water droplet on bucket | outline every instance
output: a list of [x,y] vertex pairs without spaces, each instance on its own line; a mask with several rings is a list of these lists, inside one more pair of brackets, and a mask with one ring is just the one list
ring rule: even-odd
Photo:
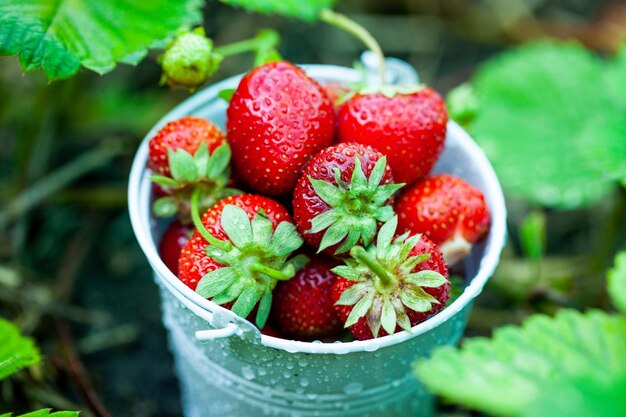
[[243,366],[241,370],[242,374],[245,379],[250,380],[254,379],[256,376],[254,371],[251,367],[247,366]]
[[307,378],[303,378],[299,380],[301,381],[299,382],[302,387],[306,387],[309,386],[310,382]]
[[353,395],[358,393],[362,391],[363,389],[363,384],[357,382],[353,382],[348,384],[344,386],[343,390],[345,394],[349,395]]

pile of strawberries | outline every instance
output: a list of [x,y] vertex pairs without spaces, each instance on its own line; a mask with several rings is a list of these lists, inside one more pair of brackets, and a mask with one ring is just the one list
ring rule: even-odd
[[322,86],[295,65],[282,61],[260,65],[245,75],[232,96],[227,112],[226,134],[212,122],[192,116],[168,123],[150,141],[149,166],[154,184],[154,213],[159,217],[177,217],[167,228],[160,245],[162,259],[181,281],[201,295],[255,323],[265,334],[307,341],[344,339],[345,327],[360,341],[409,329],[441,310],[449,299],[448,267],[460,261],[489,229],[490,215],[481,192],[457,177],[445,174],[429,174],[444,149],[448,117],[444,102],[436,92],[423,85],[395,87],[388,85],[349,92],[347,86]]

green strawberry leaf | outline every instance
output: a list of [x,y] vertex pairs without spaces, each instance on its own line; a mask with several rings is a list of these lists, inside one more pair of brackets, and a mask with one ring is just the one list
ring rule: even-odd
[[267,14],[278,14],[286,17],[295,18],[310,22],[317,20],[320,13],[323,9],[332,7],[336,0],[221,0],[222,2],[232,6],[244,8],[249,11]]
[[626,314],[626,251],[622,251],[615,257],[615,265],[607,274],[608,283],[607,288],[610,295],[615,306],[625,314]]
[[[80,412],[74,411],[62,411],[54,412],[50,409],[42,409],[24,414],[16,417],[78,417]],[[0,415],[0,417],[10,417],[13,415],[10,413]]]
[[202,19],[200,9],[205,2],[198,0],[171,1],[167,0],[144,1],[140,0],[112,1],[63,0],[53,1],[31,0],[0,0],[0,55],[18,55],[24,71],[28,72],[42,68],[51,80],[71,77],[82,66],[101,74],[111,71],[118,62],[136,64],[144,58],[148,49],[173,36],[179,28],[199,24]]
[[40,354],[32,339],[21,335],[17,327],[8,321],[0,317],[0,380],[5,378],[21,369],[40,362]]
[[532,316],[520,327],[507,326],[496,330],[492,339],[476,338],[467,340],[461,348],[444,347],[437,350],[430,359],[419,361],[414,368],[417,375],[429,389],[449,399],[490,414],[508,417],[560,417],[607,416],[616,417],[626,415],[626,403],[623,399],[626,376],[626,317],[609,315],[603,312],[592,311],[585,314],[570,310],[563,310],[554,318],[541,315]]
[[618,152],[624,150],[623,124],[617,116],[619,109],[610,93],[606,75],[606,64],[581,46],[571,43],[544,43],[526,45],[504,53],[479,69],[472,80],[473,93],[478,101],[478,108],[469,130],[488,155],[506,191],[515,196],[540,205],[561,208],[579,207],[596,202],[614,188],[614,179],[606,175],[602,166],[589,155],[602,150],[603,155],[614,151],[606,151],[607,143],[613,143]]

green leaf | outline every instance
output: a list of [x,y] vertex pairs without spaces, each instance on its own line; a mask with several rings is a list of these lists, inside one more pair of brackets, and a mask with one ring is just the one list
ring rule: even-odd
[[204,177],[209,163],[209,157],[210,157],[208,149],[206,142],[202,141],[200,145],[193,155],[193,160],[200,177]]
[[350,182],[350,188],[365,188],[368,184],[368,180],[364,174],[361,162],[357,155],[354,158],[354,166],[352,176]]
[[252,233],[254,242],[262,247],[267,248],[270,244],[273,231],[273,227],[272,223],[266,216],[261,213],[257,213],[254,217],[251,222]]
[[[52,412],[51,409],[41,409],[36,411],[23,414],[17,417],[78,417],[80,412],[74,411],[62,411]],[[0,417],[6,416],[10,416],[10,414],[4,414]]]
[[335,274],[350,280],[356,281],[359,279],[360,275],[355,269],[346,265],[340,265],[336,267],[334,267],[331,271]]
[[242,248],[249,244],[253,241],[253,237],[250,219],[247,214],[241,207],[229,204],[223,208],[221,218],[221,225],[226,234],[236,247]]
[[234,269],[231,267],[224,267],[208,273],[201,278],[196,288],[196,293],[206,298],[210,298],[215,296],[229,287],[237,281],[237,276]]
[[17,327],[8,321],[0,317],[0,339],[3,343],[0,343],[0,380],[5,378],[21,369],[40,362],[40,354],[32,339],[27,337],[22,336]]
[[[608,90],[604,63],[581,46],[571,43],[552,43],[544,42],[527,45],[505,53],[487,63],[473,77],[472,86],[479,104],[475,119],[470,127],[470,132],[485,151],[493,165],[506,191],[530,202],[557,208],[573,208],[595,203],[613,188],[614,182],[589,158],[591,140],[595,147],[604,147],[608,137],[619,137],[619,133],[611,133],[620,128],[613,113],[618,110]],[[594,131],[593,126],[602,126],[601,131]]]
[[626,251],[619,252],[615,259],[615,265],[608,273],[608,283],[607,288],[613,302],[613,304],[625,314],[626,314]]
[[337,222],[330,226],[325,233],[320,244],[318,252],[320,252],[329,247],[339,242],[348,235],[349,231],[349,226],[341,222]]
[[233,88],[228,88],[230,89],[225,89],[218,92],[218,97],[227,102],[228,103],[230,102],[235,91],[235,89]]
[[181,185],[180,183],[172,178],[164,176],[158,175],[152,175],[150,178],[151,181],[164,187],[176,189],[180,187]]
[[156,216],[162,218],[167,218],[175,215],[178,211],[178,205],[176,201],[173,197],[162,197],[154,201],[153,206],[153,211]]
[[[626,403],[623,399],[626,376],[626,317],[609,315],[603,312],[593,311],[584,314],[569,310],[563,310],[554,318],[538,315],[532,316],[520,327],[506,327],[496,330],[491,340],[480,338],[468,339],[460,349],[449,347],[438,349],[430,359],[418,362],[414,368],[417,375],[429,389],[451,400],[491,414],[509,417],[580,417],[607,416],[616,417],[626,415]],[[620,400],[607,405],[606,401],[617,396]],[[563,401],[571,401],[579,407],[574,408]]]
[[256,317],[256,324],[258,328],[263,328],[268,318],[270,312],[272,301],[273,296],[271,291],[267,291],[260,299],[259,306]]
[[381,319],[381,324],[384,330],[389,334],[395,333],[396,323],[397,325],[396,317],[396,313],[394,307],[392,303],[388,298],[383,301]]
[[179,28],[200,23],[202,19],[200,10],[204,3],[200,0],[186,0],[173,2],[168,0],[145,1],[141,0],[109,1],[63,0],[52,1],[36,0],[0,0],[0,55],[18,55],[24,71],[29,72],[42,67],[50,79],[66,78],[76,73],[81,65],[101,74],[113,70],[117,62],[138,63],[147,53],[147,49],[173,36]]
[[340,297],[335,304],[338,305],[355,305],[359,300],[363,298],[367,291],[367,286],[355,284],[341,293]]
[[183,149],[178,149],[175,151],[168,149],[168,156],[169,164],[172,176],[175,180],[190,183],[197,181],[199,178],[199,173],[192,155]]
[[359,319],[365,315],[372,306],[375,296],[374,292],[368,292],[355,304],[351,311],[346,320],[345,326],[346,328],[356,323]]
[[224,172],[228,166],[230,161],[231,155],[231,150],[228,144],[224,143],[215,149],[209,160],[207,169],[206,173],[206,177],[212,179],[216,179],[220,177]]
[[370,189],[374,189],[379,186],[384,174],[386,166],[386,156],[384,156],[378,160],[375,165],[374,168],[370,174],[368,182],[368,186]]
[[406,280],[414,285],[421,287],[430,288],[436,288],[441,286],[447,283],[448,281],[443,275],[436,271],[430,270],[422,270],[407,276]]
[[336,209],[332,209],[324,212],[318,215],[311,220],[311,228],[306,233],[317,233],[327,228],[334,223],[341,217],[339,213]]
[[319,180],[309,177],[312,187],[321,199],[330,206],[334,207],[340,204],[343,200],[343,192],[336,186],[328,182],[323,180]]
[[251,286],[243,290],[241,294],[237,299],[233,305],[231,309],[234,313],[243,318],[246,318],[250,313],[259,300],[260,296],[257,290],[256,286]]
[[275,230],[270,243],[270,250],[274,256],[278,257],[282,256],[286,256],[300,247],[303,243],[303,241],[294,225],[288,221],[284,221],[279,223]]
[[[334,254],[339,254],[347,252],[355,246],[362,234],[356,229],[350,229],[347,237],[341,245],[337,249]],[[376,225],[376,224],[372,221],[374,225],[374,230]],[[368,240],[371,241],[371,239]]]
[[316,21],[322,9],[332,7],[336,0],[221,0],[222,2],[236,7],[240,7],[250,11],[266,14],[278,14],[286,17],[295,18],[310,22]]
[[397,228],[398,218],[395,214],[391,219],[384,223],[379,230],[377,238],[377,248],[384,248],[390,245],[394,235]]

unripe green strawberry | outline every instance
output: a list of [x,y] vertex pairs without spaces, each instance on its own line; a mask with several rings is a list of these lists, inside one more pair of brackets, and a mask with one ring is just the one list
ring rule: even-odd
[[206,37],[203,28],[199,27],[190,32],[185,32],[178,35],[160,58],[160,61],[163,71],[161,82],[173,86],[181,86],[193,90],[207,81],[217,70],[222,57],[214,52],[212,40]]

